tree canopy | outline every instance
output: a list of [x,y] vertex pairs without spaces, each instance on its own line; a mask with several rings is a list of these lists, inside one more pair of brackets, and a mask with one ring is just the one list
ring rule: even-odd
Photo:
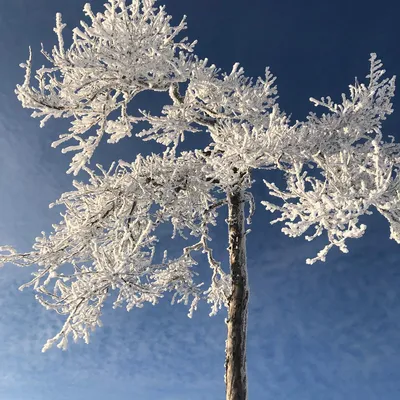
[[[246,76],[244,69],[235,63],[229,74],[194,54],[195,43],[180,37],[186,26],[184,18],[178,26],[171,25],[171,17],[152,0],[133,1],[109,0],[103,13],[94,14],[89,4],[84,7],[86,21],[73,30],[71,46],[65,47],[61,14],[57,14],[55,31],[59,41],[50,53],[42,50],[48,65],[32,72],[32,55],[24,65],[26,79],[16,90],[20,102],[45,124],[51,118],[65,118],[71,121],[69,130],[52,144],[74,154],[68,172],[76,175],[82,171],[87,174],[88,180],[74,181],[75,190],[63,194],[54,205],[63,207],[62,219],[49,234],[38,237],[30,253],[20,253],[8,246],[2,247],[0,260],[23,266],[39,265],[31,281],[24,286],[33,286],[38,300],[46,307],[68,317],[61,331],[45,345],[44,351],[57,342],[59,347],[66,348],[68,338],[89,340],[89,332],[99,325],[103,304],[113,289],[119,294],[113,306],[140,307],[147,302],[154,304],[167,292],[173,292],[175,300],[189,304],[191,315],[200,299],[210,302],[212,315],[228,303],[232,278],[214,257],[210,244],[209,231],[216,222],[219,208],[228,204],[226,195],[240,189],[250,206],[248,218],[255,211],[251,192],[253,170],[281,170],[286,186],[280,187],[272,181],[264,181],[275,201],[268,199],[262,205],[278,215],[274,222],[282,222],[282,232],[292,237],[304,235],[307,241],[326,233],[328,244],[309,263],[323,261],[333,246],[347,253],[347,239],[362,237],[366,228],[359,218],[376,210],[388,220],[392,239],[400,243],[399,145],[382,137],[381,124],[391,112],[396,78],[386,78],[381,61],[372,53],[365,83],[354,82],[338,104],[329,97],[310,101],[323,109],[323,113],[310,113],[304,121],[294,121],[280,108],[275,78],[267,68],[264,77],[253,79]],[[154,140],[167,147],[163,154],[115,162],[110,168],[91,167],[90,161],[100,142],[115,143],[135,133],[144,140]],[[161,263],[153,262],[158,243],[157,230],[162,224],[172,224],[174,236],[194,237],[182,251],[181,256],[171,259],[166,252]],[[131,111],[131,101],[142,91],[167,92],[170,99],[158,116],[144,110]],[[197,251],[205,252],[213,272],[211,282],[204,287],[196,278],[196,262],[192,254]],[[209,143],[206,148],[182,152],[179,146],[187,134],[209,135]]]

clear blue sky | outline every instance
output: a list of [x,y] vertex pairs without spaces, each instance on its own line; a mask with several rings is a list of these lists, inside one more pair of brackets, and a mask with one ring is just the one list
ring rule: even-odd
[[[365,221],[369,228],[365,238],[351,242],[348,256],[333,251],[325,264],[306,266],[305,261],[322,244],[290,239],[280,233],[280,226],[269,226],[270,216],[259,204],[248,245],[251,293],[248,352],[249,400],[399,400],[400,393],[400,247],[388,239],[389,229],[384,220],[374,215]],[[31,291],[18,292],[17,287],[29,279],[29,271],[8,267],[0,271],[0,400],[74,399],[215,400],[224,398],[224,314],[209,319],[207,305],[203,305],[191,321],[184,306],[170,306],[168,302],[127,313],[122,309],[105,311],[103,328],[94,334],[90,345],[71,345],[67,353],[55,349],[43,355],[40,351],[45,340],[56,332],[62,322],[60,317],[44,310],[35,302]],[[357,75],[360,81],[368,72],[369,53],[377,52],[390,75],[400,75],[400,3],[396,0],[332,0],[256,0],[244,2],[237,0],[166,0],[168,10],[177,20],[185,13],[188,17],[190,39],[198,39],[197,53],[229,71],[234,62],[240,61],[250,75],[262,75],[267,64],[278,77],[281,107],[298,119],[303,119],[312,108],[307,98],[329,95],[337,99]],[[50,148],[50,142],[67,127],[58,120],[40,131],[37,121],[30,119],[29,112],[21,108],[13,93],[15,85],[23,80],[23,72],[17,65],[26,59],[28,46],[32,45],[37,62],[41,41],[48,49],[54,42],[54,14],[60,10],[69,26],[73,28],[82,17],[83,0],[0,0],[0,243],[15,245],[27,250],[41,230],[49,230],[60,210],[49,210],[47,206],[70,187],[71,176],[65,175],[69,158]],[[139,141],[126,139],[121,146],[103,146],[96,159],[106,165],[113,159],[133,160],[138,151],[158,150],[152,144],[142,145]],[[394,112],[385,125],[385,133],[395,135],[400,142],[398,100]],[[226,260],[226,243],[220,239],[214,242],[217,255]],[[266,197],[266,189],[258,182],[253,191],[258,202]],[[218,238],[224,237],[225,227],[220,227]],[[92,1],[99,8],[104,1]]]

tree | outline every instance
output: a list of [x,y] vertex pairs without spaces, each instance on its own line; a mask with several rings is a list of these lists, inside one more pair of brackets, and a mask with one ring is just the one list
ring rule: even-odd
[[[274,222],[283,222],[282,232],[292,237],[304,235],[310,241],[326,232],[328,243],[309,263],[324,261],[332,246],[347,252],[347,238],[361,238],[366,228],[359,218],[375,209],[389,221],[391,238],[400,243],[400,200],[399,183],[400,147],[392,140],[384,142],[380,124],[392,111],[391,99],[394,94],[394,78],[385,78],[381,61],[372,53],[367,82],[350,84],[350,96],[342,95],[341,103],[335,103],[330,97],[310,101],[326,110],[321,116],[311,112],[305,121],[293,121],[279,108],[275,79],[267,68],[264,78],[253,80],[245,76],[243,69],[236,63],[229,74],[193,55],[195,43],[178,37],[186,27],[185,20],[173,27],[164,7],[156,7],[155,0],[109,0],[103,13],[94,14],[88,3],[84,9],[88,22],[73,30],[72,44],[67,49],[64,43],[62,17],[57,13],[55,30],[59,44],[49,53],[41,49],[50,66],[36,70],[37,86],[31,86],[32,55],[23,66],[26,80],[15,90],[23,106],[34,110],[33,116],[41,118],[41,126],[52,117],[71,119],[71,127],[53,145],[63,147],[62,152],[74,152],[68,173],[85,173],[88,178],[73,182],[75,190],[63,194],[55,204],[65,207],[61,222],[53,226],[53,232],[37,238],[31,252],[19,253],[12,247],[2,246],[0,260],[24,267],[38,265],[32,280],[22,287],[32,286],[41,305],[68,317],[59,333],[44,345],[44,352],[54,344],[65,350],[69,338],[89,340],[89,333],[99,326],[103,305],[113,291],[118,294],[113,306],[141,307],[147,302],[155,304],[168,292],[173,293],[173,301],[188,303],[190,317],[202,298],[211,304],[211,315],[227,307],[226,372],[226,400],[243,400],[247,399],[246,354],[247,307],[249,295],[246,256],[247,226],[255,209],[251,191],[253,170],[281,170],[286,186],[281,188],[271,181],[264,181],[275,201],[263,201],[265,208],[278,214]],[[119,161],[107,168],[90,169],[91,158],[102,139],[114,144],[137,129],[142,140],[155,140],[167,148],[161,155],[138,156],[134,162]],[[225,272],[210,248],[210,229],[216,224],[220,207],[228,207],[230,272]],[[157,117],[145,111],[134,114],[129,103],[143,91],[167,92],[171,100]],[[172,225],[173,235],[189,241],[179,257],[169,257],[167,252],[157,261],[160,252],[157,234],[162,225]],[[195,252],[205,253],[213,273],[210,284],[205,289],[197,279]],[[188,133],[209,135],[208,147],[183,152],[179,145]]]

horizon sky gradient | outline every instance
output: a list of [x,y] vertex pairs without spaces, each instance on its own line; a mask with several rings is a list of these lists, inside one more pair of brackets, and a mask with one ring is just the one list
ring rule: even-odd
[[[381,400],[399,400],[400,393],[400,246],[389,239],[389,226],[383,218],[375,214],[365,219],[368,229],[364,238],[348,242],[350,254],[331,251],[325,264],[305,265],[306,258],[314,256],[324,241],[324,237],[310,243],[301,238],[291,239],[280,232],[281,226],[269,224],[273,217],[259,203],[268,196],[262,181],[266,174],[256,173],[253,191],[257,207],[248,241],[250,300],[248,344],[248,370],[249,400]],[[225,311],[209,318],[209,306],[203,302],[191,320],[187,316],[187,308],[182,305],[171,306],[168,300],[127,313],[123,308],[112,310],[110,304],[104,312],[103,326],[93,334],[89,345],[71,343],[66,353],[55,348],[42,355],[41,349],[46,340],[57,332],[64,320],[61,316],[46,310],[37,303],[31,290],[18,291],[18,287],[30,279],[30,270],[7,266],[0,270],[0,400],[41,400],[50,397],[54,400],[105,400],[110,398],[148,400],[215,400],[224,398],[224,379]],[[335,1],[254,0],[250,3],[237,0],[160,0],[176,23],[187,14],[188,30],[184,33],[192,40],[199,39],[195,52],[229,73],[234,62],[240,62],[249,77],[263,75],[266,65],[276,74],[281,106],[294,119],[304,120],[309,111],[318,111],[309,101],[309,97],[319,98],[328,94],[336,101],[357,76],[361,82],[368,73],[370,52],[376,52],[384,64],[388,76],[400,75],[400,54],[396,38],[400,35],[400,3],[394,0],[381,0],[378,7],[372,0]],[[53,120],[40,130],[38,120],[30,119],[30,111],[22,109],[14,94],[15,85],[22,82],[24,71],[17,66],[28,57],[28,45],[32,46],[35,65],[41,65],[40,42],[49,50],[56,40],[53,30],[56,12],[62,12],[67,36],[83,17],[84,0],[14,0],[10,2],[2,0],[0,11],[0,171],[0,245],[12,244],[22,251],[30,249],[35,237],[59,220],[60,208],[49,210],[48,205],[71,187],[72,176],[66,174],[70,156],[50,147],[51,142],[69,126],[65,121]],[[128,137],[118,145],[102,144],[94,159],[107,167],[113,160],[133,161],[138,153],[160,152],[161,146]],[[400,99],[398,95],[394,100],[394,112],[384,124],[384,135],[394,135],[399,143]],[[219,260],[227,261],[226,227],[223,223],[214,232],[214,253]],[[139,108],[156,109],[162,104],[163,96],[140,96],[133,104]],[[195,147],[203,142],[203,138],[188,134],[184,146]],[[101,9],[104,1],[91,1],[94,9]],[[208,265],[198,265],[208,273]]]

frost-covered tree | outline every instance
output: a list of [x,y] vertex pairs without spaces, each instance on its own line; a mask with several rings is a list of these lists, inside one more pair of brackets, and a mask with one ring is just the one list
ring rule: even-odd
[[[246,237],[254,208],[252,193],[252,170],[281,170],[286,187],[279,187],[271,180],[265,183],[276,202],[266,201],[262,205],[279,216],[273,222],[283,222],[282,232],[293,238],[304,234],[307,241],[326,233],[328,244],[309,263],[324,261],[332,246],[347,253],[347,239],[361,237],[367,227],[358,220],[374,208],[389,221],[392,239],[400,243],[399,144],[382,139],[381,123],[392,111],[391,99],[395,90],[394,79],[385,78],[381,62],[372,53],[366,82],[350,85],[350,93],[336,103],[329,97],[310,101],[326,110],[321,116],[311,112],[304,122],[292,122],[279,107],[275,79],[267,69],[264,77],[254,80],[246,77],[243,69],[236,63],[228,74],[194,55],[195,44],[180,36],[186,27],[185,20],[173,27],[164,7],[157,7],[154,0],[109,0],[103,13],[94,14],[88,3],[84,9],[87,20],[73,30],[72,43],[68,48],[64,45],[62,17],[57,14],[55,31],[59,43],[51,52],[41,51],[49,63],[35,72],[36,85],[32,84],[32,56],[24,65],[25,81],[15,89],[22,106],[34,110],[33,116],[41,118],[41,126],[52,117],[71,120],[69,131],[60,135],[54,146],[74,154],[68,172],[77,175],[80,171],[88,177],[74,182],[75,190],[63,194],[55,204],[63,207],[62,218],[50,234],[38,237],[31,252],[19,253],[11,247],[2,247],[0,260],[24,267],[37,265],[32,280],[22,287],[33,287],[38,301],[45,307],[67,317],[58,334],[44,345],[44,352],[54,344],[65,350],[69,338],[89,340],[89,332],[101,325],[102,307],[113,291],[118,294],[113,306],[142,307],[146,303],[156,304],[167,292],[172,292],[174,301],[189,304],[189,317],[203,298],[211,305],[211,315],[227,307],[226,376],[227,400],[245,400],[247,396],[246,365],[246,329],[249,292],[246,259]],[[144,140],[154,140],[166,147],[164,153],[115,163],[109,168],[90,168],[93,154],[101,141],[115,143],[135,133]],[[228,207],[229,272],[214,258],[210,243],[210,229],[215,225],[221,207]],[[157,116],[141,110],[136,115],[129,105],[136,95],[145,91],[167,92],[171,100]],[[157,237],[161,225],[172,226],[174,236],[188,240],[179,257],[168,257]],[[212,272],[212,281],[205,285],[197,279],[195,253],[206,253]],[[206,148],[183,152],[179,145],[188,133],[207,135],[209,142]]]

